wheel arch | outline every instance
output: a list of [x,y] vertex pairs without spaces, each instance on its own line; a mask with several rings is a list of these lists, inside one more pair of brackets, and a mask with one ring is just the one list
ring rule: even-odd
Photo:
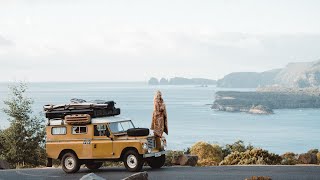
[[64,154],[68,153],[68,152],[72,153],[76,156],[78,157],[75,151],[71,149],[65,149],[61,151],[58,157],[58,159],[60,159],[61,160]]
[[126,152],[130,150],[134,150],[135,151],[139,154],[139,150],[138,152],[137,148],[133,147],[127,147],[123,149],[120,156],[121,161],[123,159]]

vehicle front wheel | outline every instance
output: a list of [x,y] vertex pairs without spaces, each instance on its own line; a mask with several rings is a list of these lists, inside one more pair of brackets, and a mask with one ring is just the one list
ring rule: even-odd
[[89,162],[91,163],[87,163],[85,164],[88,169],[93,170],[99,169],[103,164],[103,162]]
[[77,172],[80,168],[80,163],[78,157],[73,153],[69,152],[65,154],[64,154],[62,158],[61,165],[62,165],[62,169],[67,173],[73,173]]
[[128,171],[132,172],[136,172],[141,171],[141,170],[143,166],[143,160],[140,154],[133,150],[129,150],[125,153],[124,158],[124,160],[123,161],[125,166]]
[[156,158],[156,157],[151,158],[148,162],[148,164],[151,168],[155,169],[158,169],[162,167],[163,165],[164,167],[165,161],[165,155],[163,155],[161,156]]

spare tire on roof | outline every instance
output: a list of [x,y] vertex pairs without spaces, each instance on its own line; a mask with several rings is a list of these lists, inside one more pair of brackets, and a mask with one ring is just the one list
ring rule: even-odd
[[149,134],[149,129],[147,128],[130,128],[132,129],[128,129],[127,132],[128,136],[148,136]]

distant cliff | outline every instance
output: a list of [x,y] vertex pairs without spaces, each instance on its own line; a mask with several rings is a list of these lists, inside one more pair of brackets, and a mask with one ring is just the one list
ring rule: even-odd
[[217,81],[217,87],[234,88],[255,88],[260,86],[264,86],[277,85],[288,87],[297,87],[301,88],[308,87],[315,87],[320,86],[320,61],[316,61],[314,62],[308,62],[292,63],[288,64],[285,68],[281,69],[277,69],[260,73],[254,72],[242,72],[232,73],[227,75],[223,78]]
[[216,80],[207,79],[201,78],[191,78],[191,79],[180,77],[176,77],[169,79],[161,78],[160,81],[156,78],[152,77],[148,82],[149,85],[214,85],[216,84]]
[[231,88],[255,88],[261,86],[269,85],[274,83],[274,79],[276,76],[280,71],[280,69],[276,69],[278,70],[273,70],[260,73],[254,72],[238,72],[229,74],[224,77],[224,78],[217,81],[217,85],[218,87]]
[[304,108],[320,108],[320,91],[319,87],[314,89],[298,89],[290,91],[284,91],[280,90],[276,91],[272,91],[272,89],[266,89],[262,91],[250,92],[226,91],[220,91],[216,92],[216,97],[212,108],[218,110],[222,111],[237,112],[249,112],[251,108],[251,110],[255,110],[257,106],[262,107],[266,110],[269,111],[273,109],[281,109]]

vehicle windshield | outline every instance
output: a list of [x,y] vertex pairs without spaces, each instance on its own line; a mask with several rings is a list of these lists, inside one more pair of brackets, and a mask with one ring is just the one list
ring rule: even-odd
[[110,122],[109,127],[113,134],[114,133],[126,133],[128,129],[133,128],[134,128],[134,126],[131,120],[127,120],[129,121],[113,122],[111,124]]

